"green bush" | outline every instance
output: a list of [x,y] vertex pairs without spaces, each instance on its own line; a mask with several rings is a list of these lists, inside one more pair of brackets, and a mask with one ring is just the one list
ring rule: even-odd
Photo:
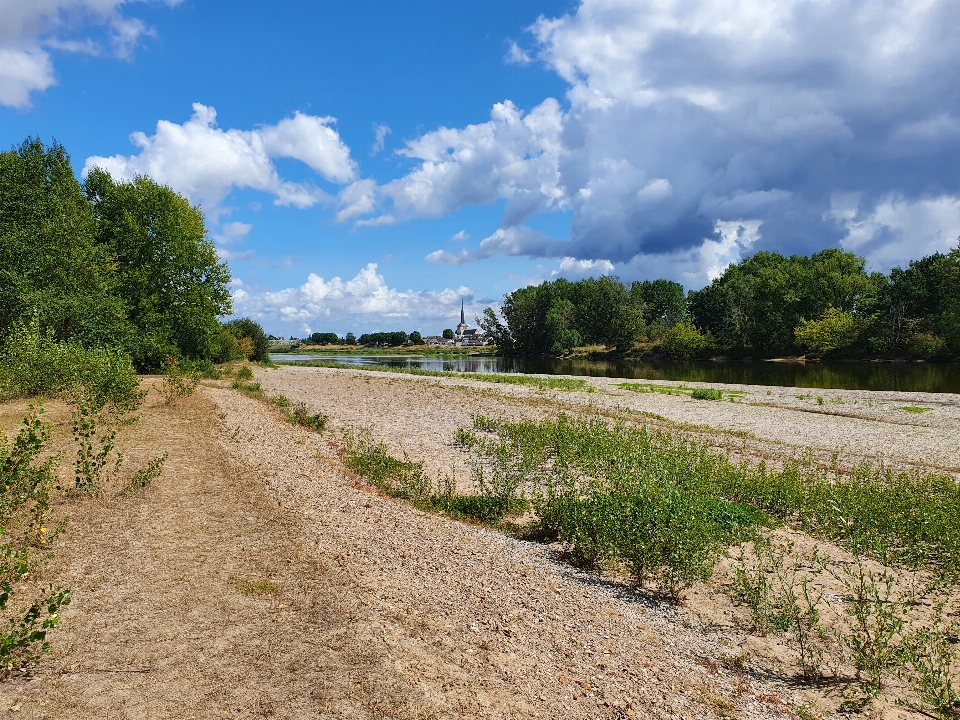
[[0,353],[0,397],[63,396],[75,402],[82,397],[89,397],[97,408],[109,405],[122,412],[133,411],[139,407],[145,395],[139,388],[140,381],[129,357],[116,348],[85,348],[76,343],[57,342],[47,333],[42,332],[36,319],[29,324],[16,326],[8,337]]
[[0,432],[0,535],[4,539],[0,546],[0,610],[6,621],[0,632],[0,672],[6,673],[24,664],[38,661],[42,653],[48,651],[47,632],[58,626],[60,609],[70,603],[69,590],[50,587],[39,597],[32,600],[27,608],[7,614],[18,583],[33,573],[50,557],[46,549],[51,539],[62,530],[62,525],[51,532],[49,528],[49,496],[54,484],[58,457],[39,458],[50,436],[49,426],[40,420],[43,410],[36,411],[31,407],[29,415],[24,419],[19,432],[11,444]]
[[823,313],[820,320],[801,320],[799,325],[795,330],[795,337],[797,345],[817,355],[823,355],[847,348],[857,340],[856,320],[853,314],[836,307],[828,307]]
[[677,358],[688,358],[696,356],[711,350],[714,345],[713,338],[708,334],[703,334],[690,320],[685,320],[676,324],[665,333],[660,344],[661,350],[672,357]]
[[691,398],[696,399],[718,401],[723,399],[723,392],[720,390],[712,388],[694,388],[691,393]]
[[329,416],[321,412],[310,413],[304,402],[299,402],[294,405],[290,411],[290,419],[296,424],[313,430],[318,433],[323,432],[329,420]]

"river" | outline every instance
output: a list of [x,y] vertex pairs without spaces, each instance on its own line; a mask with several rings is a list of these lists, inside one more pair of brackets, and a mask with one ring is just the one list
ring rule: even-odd
[[273,360],[282,362],[316,360],[363,365],[378,364],[441,371],[483,373],[497,372],[576,375],[696,382],[788,386],[801,388],[881,390],[960,393],[960,364],[954,363],[800,362],[746,361],[686,361],[658,362],[544,358],[538,357],[454,356],[325,355],[291,355],[278,353],[270,355]]

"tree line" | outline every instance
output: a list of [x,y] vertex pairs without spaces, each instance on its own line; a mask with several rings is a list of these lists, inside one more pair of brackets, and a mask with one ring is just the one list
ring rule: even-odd
[[101,168],[92,170],[83,183],[75,176],[66,150],[57,141],[47,147],[38,139],[30,138],[0,155],[0,345],[28,326],[49,342],[74,344],[86,348],[116,348],[128,355],[139,371],[158,371],[172,358],[189,363],[221,362],[244,357],[266,361],[268,341],[261,327],[249,318],[222,323],[219,318],[231,314],[230,272],[207,237],[203,212],[181,195],[143,175],[129,182],[116,180]]
[[561,279],[519,289],[505,296],[500,314],[488,307],[477,321],[503,354],[562,354],[580,346],[602,346],[620,353],[658,351],[678,358],[720,353],[735,356],[769,357],[799,355],[817,357],[954,359],[960,356],[960,244],[948,254],[937,253],[894,269],[888,274],[867,271],[865,258],[833,247],[809,256],[789,256],[763,251],[730,266],[706,288],[685,293],[680,284],[662,279],[624,284],[612,275],[573,282]]

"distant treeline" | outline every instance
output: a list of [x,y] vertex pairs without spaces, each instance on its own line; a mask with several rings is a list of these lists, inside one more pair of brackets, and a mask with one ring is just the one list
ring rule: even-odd
[[142,175],[129,182],[114,180],[107,172],[95,168],[82,183],[74,174],[67,151],[55,142],[47,148],[39,139],[31,139],[0,155],[0,349],[6,358],[25,357],[29,346],[49,355],[54,348],[109,349],[130,357],[139,371],[161,370],[172,358],[182,363],[209,363],[242,358],[267,360],[267,338],[258,324],[247,319],[221,323],[219,319],[231,312],[230,273],[206,235],[203,213],[180,194]]
[[909,263],[906,269],[894,268],[889,275],[866,271],[864,258],[838,249],[827,249],[808,257],[761,252],[730,266],[706,288],[685,294],[681,284],[665,280],[635,282],[627,286],[610,276],[573,282],[562,279],[516,290],[503,298],[502,317],[488,307],[479,323],[503,354],[562,354],[577,346],[598,345],[624,353],[636,350],[659,351],[675,357],[689,357],[711,353],[764,357],[796,355],[844,357],[902,357],[944,359],[960,357],[960,245],[947,255],[938,253]]
[[414,331],[408,335],[405,331],[395,331],[393,332],[380,332],[363,334],[357,339],[353,333],[348,333],[342,338],[335,333],[324,333],[316,332],[305,338],[305,342],[315,345],[368,345],[396,347],[410,344],[415,345],[423,344],[423,339],[421,333]]

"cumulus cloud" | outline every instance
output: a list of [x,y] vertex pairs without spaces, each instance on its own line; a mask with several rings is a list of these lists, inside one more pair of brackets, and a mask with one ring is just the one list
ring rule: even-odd
[[373,128],[375,139],[370,151],[371,157],[376,155],[384,149],[386,136],[392,132],[388,124],[375,124]]
[[348,328],[379,322],[380,317],[394,319],[396,325],[409,331],[422,323],[440,323],[450,321],[459,311],[461,296],[467,300],[468,312],[479,313],[482,308],[480,304],[473,303],[474,297],[469,287],[449,288],[438,291],[397,290],[388,286],[376,263],[369,263],[353,278],[344,280],[337,276],[327,279],[312,272],[301,286],[273,292],[269,291],[257,292],[242,285],[235,285],[233,292],[234,312],[260,320],[322,324],[326,327]]
[[329,182],[344,183],[356,178],[357,170],[348,149],[332,126],[334,118],[310,116],[298,112],[274,125],[265,125],[252,130],[222,129],[216,125],[216,109],[194,102],[192,118],[181,125],[162,119],[158,122],[153,136],[138,131],[131,135],[131,142],[140,149],[138,154],[88,158],[83,169],[84,175],[97,165],[117,177],[128,179],[140,174],[146,175],[183,193],[195,202],[216,207],[234,188],[250,188],[273,194],[275,204],[307,208],[330,197],[313,184],[284,181],[273,162],[274,157],[299,159]]
[[[0,0],[0,104],[21,109],[30,108],[32,93],[45,90],[57,83],[49,50],[97,55],[109,54],[121,58],[129,58],[143,35],[152,35],[153,31],[141,20],[124,16],[121,11],[124,0]],[[176,5],[178,0],[168,0],[167,4]]]
[[[561,209],[574,211],[564,255],[581,260],[606,260],[637,273],[672,258],[659,272],[705,280],[746,247],[805,253],[842,242],[884,265],[903,255],[887,237],[914,237],[912,255],[942,244],[953,228],[951,198],[960,197],[960,96],[960,6],[952,0],[870,2],[856,1],[665,0],[657,3],[628,0],[584,0],[572,13],[554,18],[542,17],[529,28],[535,44],[529,52],[511,44],[507,61],[537,60],[568,82],[565,108],[548,98],[527,116],[508,102],[497,104],[489,122],[460,129],[441,128],[405,145],[404,156],[421,161],[406,176],[378,189],[377,203],[389,200],[408,214],[442,214],[465,205],[508,200],[502,228],[517,226],[533,213]],[[832,216],[832,196],[856,191],[863,199],[854,227]],[[456,254],[439,250],[427,257],[434,262],[470,262],[490,255],[467,247]],[[715,229],[744,218],[763,225],[762,237],[744,224],[739,244]],[[559,257],[556,245],[543,243],[544,257]],[[907,217],[921,229],[913,232],[896,224]],[[516,243],[502,242],[500,252],[516,254]]]
[[833,197],[830,215],[847,229],[847,235],[840,241],[844,248],[867,257],[875,269],[887,271],[894,266],[906,266],[909,260],[939,252],[945,253],[956,247],[960,234],[960,196],[947,195],[913,200],[897,195],[890,195],[880,200],[869,210],[861,210],[859,196],[848,194],[838,194]]
[[497,255],[540,257],[561,257],[568,251],[569,243],[552,239],[541,231],[534,230],[526,226],[514,226],[496,230],[493,234],[482,240],[476,250],[461,249],[455,253],[444,250],[438,250],[428,254],[424,260],[432,263],[461,265]]

